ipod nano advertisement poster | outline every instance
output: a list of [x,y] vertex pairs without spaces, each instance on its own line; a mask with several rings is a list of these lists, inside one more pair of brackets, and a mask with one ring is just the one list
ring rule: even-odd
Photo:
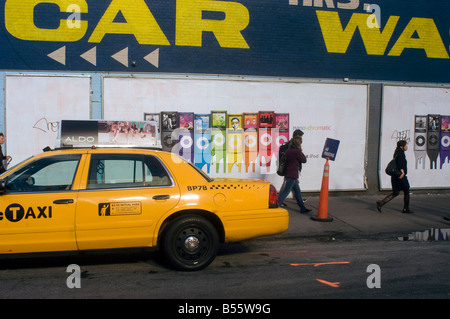
[[[450,183],[450,91],[446,88],[439,88],[427,87],[419,88],[415,87],[385,86],[384,91],[382,126],[382,136],[380,162],[380,170],[383,170],[392,157],[397,141],[403,139],[408,140],[408,149],[406,153],[408,164],[408,178],[412,188],[448,188]],[[390,177],[380,171],[381,189],[387,189],[391,188]]]
[[330,189],[341,190],[364,190],[367,110],[367,85],[357,85],[294,83],[267,81],[223,81],[219,80],[130,78],[106,77],[104,83],[103,115],[105,120],[120,119],[148,118],[153,114],[161,114],[161,141],[163,149],[176,152],[212,177],[259,178],[269,180],[279,189],[284,179],[276,174],[277,157],[280,146],[291,138],[294,130],[300,129],[304,132],[302,148],[307,160],[301,173],[301,184],[304,191],[320,191],[325,160],[322,156],[324,143],[328,137],[340,141],[339,155],[330,167]]

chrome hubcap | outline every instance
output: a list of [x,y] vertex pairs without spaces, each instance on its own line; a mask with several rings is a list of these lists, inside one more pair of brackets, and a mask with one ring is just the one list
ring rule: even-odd
[[193,252],[199,248],[200,244],[200,242],[198,238],[194,236],[191,235],[186,238],[184,242],[185,247],[188,252]]

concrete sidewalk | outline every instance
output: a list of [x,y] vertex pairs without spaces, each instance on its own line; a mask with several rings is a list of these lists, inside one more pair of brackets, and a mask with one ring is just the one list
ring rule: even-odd
[[303,196],[306,207],[312,209],[312,213],[300,214],[296,202],[291,198],[286,200],[287,207],[285,207],[289,212],[290,219],[289,228],[281,237],[315,237],[319,236],[328,237],[349,237],[353,238],[373,236],[393,238],[402,237],[407,238],[409,233],[426,231],[433,228],[450,229],[450,221],[443,218],[450,217],[450,194],[411,194],[410,207],[414,214],[402,214],[403,202],[403,193],[382,208],[382,214],[376,210],[376,201],[381,200],[386,195],[370,195],[334,196],[330,194],[328,201],[328,216],[333,218],[332,222],[313,221],[310,216],[317,216],[319,201],[319,196]]

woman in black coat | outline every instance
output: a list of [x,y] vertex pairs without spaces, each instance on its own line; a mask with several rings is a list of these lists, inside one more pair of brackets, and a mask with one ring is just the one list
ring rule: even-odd
[[397,142],[397,147],[394,153],[394,158],[396,162],[397,168],[401,171],[401,175],[397,177],[392,175],[391,180],[392,188],[393,192],[382,200],[377,202],[377,209],[381,214],[381,207],[394,198],[399,195],[400,191],[404,191],[404,204],[403,213],[413,213],[409,208],[410,196],[409,192],[410,188],[409,182],[407,178],[407,162],[405,152],[408,148],[406,141],[402,140]]

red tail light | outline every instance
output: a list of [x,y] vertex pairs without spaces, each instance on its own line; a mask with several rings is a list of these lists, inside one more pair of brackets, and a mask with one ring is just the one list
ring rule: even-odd
[[272,185],[270,185],[269,196],[269,208],[277,208],[278,206],[278,201],[276,188]]

